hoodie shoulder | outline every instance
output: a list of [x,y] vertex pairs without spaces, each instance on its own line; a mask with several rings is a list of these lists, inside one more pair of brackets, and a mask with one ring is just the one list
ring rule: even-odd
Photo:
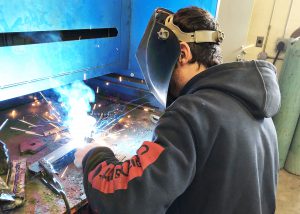
[[256,117],[262,118],[263,117],[271,117],[275,115],[279,109],[280,105],[280,93],[276,73],[276,68],[271,63],[264,61],[249,61],[247,62],[239,62],[227,63],[212,67],[204,71],[197,75],[191,80],[187,84],[183,89],[181,95],[193,94],[204,89],[209,89],[219,91],[225,93],[230,96],[239,101],[248,108],[251,113]]
[[265,91],[265,97],[264,106],[262,110],[264,115],[267,117],[271,117],[275,115],[279,110],[280,106],[280,102],[281,98],[280,91],[276,74],[277,70],[275,66],[274,65],[270,63],[265,61],[258,60],[253,62],[257,65],[256,66],[257,70],[261,77]]

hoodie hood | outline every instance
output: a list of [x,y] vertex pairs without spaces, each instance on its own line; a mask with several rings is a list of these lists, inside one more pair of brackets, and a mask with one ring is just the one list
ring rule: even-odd
[[276,75],[276,68],[271,63],[264,61],[250,61],[248,62],[237,62],[221,64],[210,68],[197,75],[188,82],[181,91],[181,95],[194,93],[202,89],[212,89],[217,90],[232,96],[238,100],[249,109],[250,112],[256,117],[272,117],[277,113],[280,107],[280,101],[281,99],[280,92]]

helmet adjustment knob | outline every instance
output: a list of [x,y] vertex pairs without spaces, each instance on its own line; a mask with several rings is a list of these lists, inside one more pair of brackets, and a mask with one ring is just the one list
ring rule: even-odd
[[158,37],[159,39],[163,40],[167,40],[169,37],[169,31],[163,28],[162,27],[158,33],[157,31]]

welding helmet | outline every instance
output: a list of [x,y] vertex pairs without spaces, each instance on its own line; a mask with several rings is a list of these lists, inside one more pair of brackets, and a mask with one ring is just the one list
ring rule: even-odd
[[173,17],[174,13],[168,10],[162,8],[158,8],[154,12],[149,22],[143,37],[140,43],[136,54],[137,60],[142,71],[147,85],[150,91],[163,106],[166,107],[169,85],[176,64],[180,55],[180,42],[189,42],[202,43],[207,42],[218,43],[222,42],[224,36],[222,32],[218,31],[202,30],[188,33],[182,32],[180,28],[173,23]]

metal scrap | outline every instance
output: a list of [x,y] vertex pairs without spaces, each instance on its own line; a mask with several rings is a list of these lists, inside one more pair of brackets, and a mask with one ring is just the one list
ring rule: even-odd
[[12,163],[11,179],[9,183],[9,185],[11,188],[11,190],[18,198],[25,199],[25,182],[26,164],[26,159],[21,159],[19,160],[13,160]]
[[20,146],[20,153],[23,154],[27,153],[31,154],[35,154],[40,151],[46,147],[46,144],[42,141],[38,139],[30,139],[32,140],[27,140],[21,143]]
[[[11,179],[9,182],[10,192],[5,195],[9,200],[5,203],[1,203],[0,209],[1,211],[5,211],[13,209],[22,206],[25,202],[25,183],[26,163],[26,159],[19,159],[21,160],[16,160],[12,161],[12,164]],[[15,200],[12,200],[12,196],[13,198]]]
[[11,192],[10,192],[9,188],[4,180],[0,177],[0,202],[11,202],[15,201],[14,197],[15,195]]

